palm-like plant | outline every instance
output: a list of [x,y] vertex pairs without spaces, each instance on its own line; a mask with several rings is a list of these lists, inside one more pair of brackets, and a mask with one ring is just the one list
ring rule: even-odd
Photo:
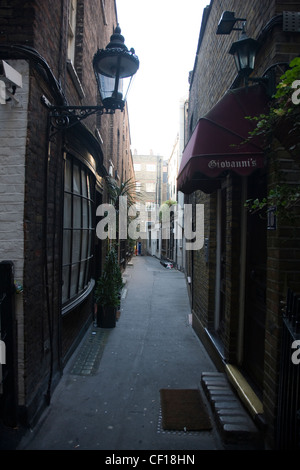
[[111,248],[107,255],[102,275],[97,282],[95,290],[95,302],[97,305],[97,322],[98,326],[111,327],[115,326],[116,316],[116,310],[118,309],[120,302],[120,294],[124,284],[122,279],[122,275],[115,250]]
[[95,300],[97,304],[108,306],[118,306],[118,302],[119,300],[118,295],[123,286],[122,274],[119,266],[116,253],[113,248],[108,251],[102,275],[98,281],[96,286],[95,293]]
[[[120,197],[127,197],[127,209],[136,204],[136,202],[142,200],[142,194],[136,195],[136,185],[135,180],[131,178],[123,182],[122,180],[119,184],[115,179],[110,177],[106,177],[106,186],[111,203],[114,207],[116,212],[116,233],[117,231],[116,241],[113,245],[117,246],[118,254],[118,259],[120,262],[120,252],[119,233],[119,224],[120,202]],[[127,215],[127,229],[131,219],[132,221],[135,217]],[[131,241],[129,238],[129,242]]]
[[119,211],[119,197],[127,197],[127,203],[129,207],[135,204],[137,199],[136,194],[136,188],[135,181],[131,178],[123,182],[121,181],[119,185],[114,179],[110,177],[106,177],[106,185],[110,199],[116,210]]

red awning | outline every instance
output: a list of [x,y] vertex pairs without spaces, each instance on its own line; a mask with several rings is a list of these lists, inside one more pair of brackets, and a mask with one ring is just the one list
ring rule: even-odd
[[255,170],[264,166],[264,154],[262,142],[256,137],[245,143],[245,139],[249,138],[249,132],[255,128],[256,123],[244,117],[249,116],[258,116],[266,111],[268,99],[264,89],[260,84],[246,88],[230,89],[223,97],[204,117],[200,119],[183,153],[177,181],[178,189],[184,193],[189,194],[198,189],[209,194],[218,188],[225,171],[232,171],[243,176],[249,175]]

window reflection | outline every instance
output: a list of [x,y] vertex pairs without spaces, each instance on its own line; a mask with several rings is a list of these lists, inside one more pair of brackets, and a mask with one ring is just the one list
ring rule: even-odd
[[65,164],[64,214],[63,247],[63,267],[62,274],[63,278],[62,295],[62,303],[66,304],[81,294],[88,285],[91,279],[92,241],[93,232],[92,213],[93,202],[91,198],[91,175],[89,171],[72,157],[68,155]]

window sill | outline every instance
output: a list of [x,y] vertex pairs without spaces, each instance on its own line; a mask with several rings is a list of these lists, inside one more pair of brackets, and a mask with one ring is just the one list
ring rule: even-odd
[[89,284],[87,288],[78,296],[72,301],[71,301],[66,305],[62,307],[62,311],[61,312],[63,316],[67,314],[86,300],[87,297],[89,296],[93,289],[95,285],[95,280],[91,279]]
[[85,96],[85,94],[79,78],[77,74],[76,70],[71,60],[67,60],[67,69],[71,77],[77,92],[80,98],[83,99]]

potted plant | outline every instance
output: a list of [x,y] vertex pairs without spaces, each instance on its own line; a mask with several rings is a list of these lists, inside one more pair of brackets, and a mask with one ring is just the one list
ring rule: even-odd
[[102,275],[98,280],[95,290],[95,302],[97,305],[97,327],[110,328],[115,327],[116,321],[116,312],[120,302],[120,292],[123,285],[121,271],[117,259],[116,253],[114,249],[110,249],[107,256]]

